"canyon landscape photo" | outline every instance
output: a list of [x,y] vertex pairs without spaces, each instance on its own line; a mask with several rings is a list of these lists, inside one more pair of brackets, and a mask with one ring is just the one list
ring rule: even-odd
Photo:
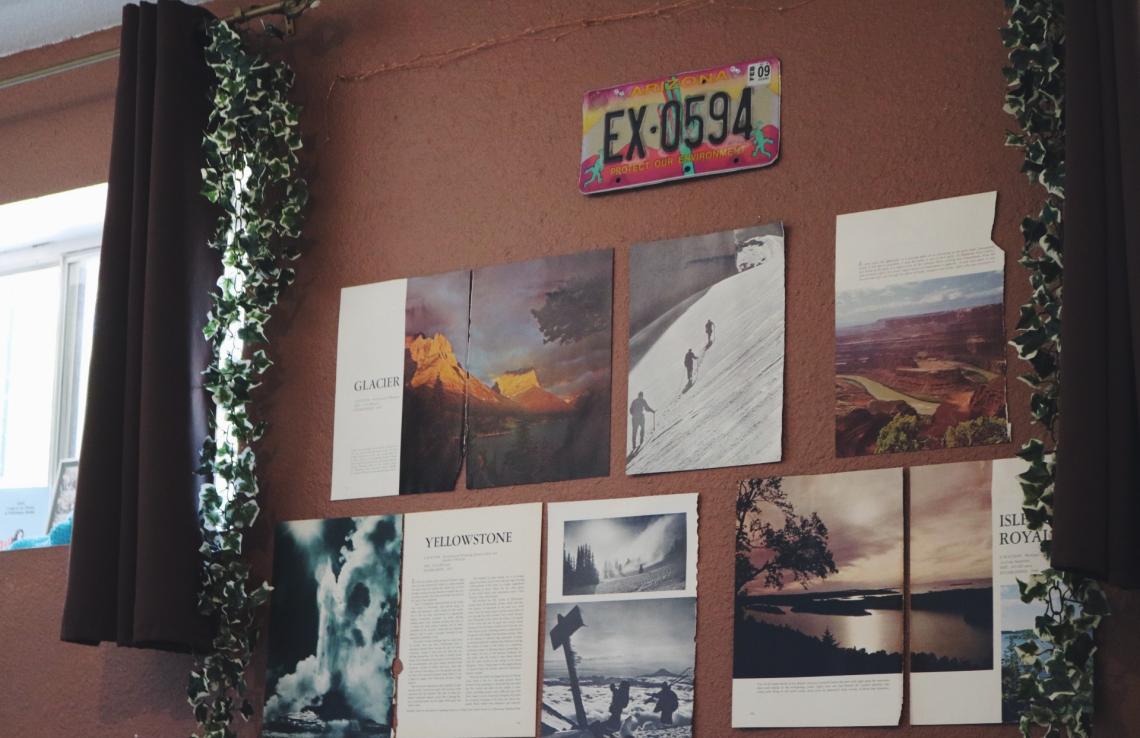
[[835,369],[837,456],[851,456],[1002,443],[1009,442],[1005,386],[1005,341],[1001,270],[917,281],[872,289],[837,291]]
[[478,269],[472,276],[470,339],[466,379],[468,436],[467,487],[477,488],[556,481],[606,475],[609,469],[610,385],[613,250],[601,250]]

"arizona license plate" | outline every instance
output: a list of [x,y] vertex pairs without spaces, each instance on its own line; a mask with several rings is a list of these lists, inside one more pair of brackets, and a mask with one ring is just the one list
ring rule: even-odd
[[726,66],[681,73],[653,80],[586,92],[583,101],[583,136],[579,188],[584,195],[643,186],[674,180],[767,166],[776,161],[780,146],[780,62],[774,58],[764,58]]

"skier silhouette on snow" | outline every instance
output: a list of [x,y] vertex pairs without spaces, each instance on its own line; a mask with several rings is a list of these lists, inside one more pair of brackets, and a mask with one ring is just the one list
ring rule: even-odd
[[655,413],[655,411],[644,398],[644,392],[639,392],[637,397],[630,406],[630,413],[632,417],[633,429],[633,448],[638,450],[645,440],[645,412]]
[[679,701],[677,696],[668,683],[662,682],[660,691],[651,697],[655,704],[654,712],[661,712],[661,722],[665,725],[673,725],[673,714],[679,705]]
[[707,340],[706,349],[712,346],[713,340],[713,333],[716,326],[710,318],[705,325],[705,331],[707,336]]
[[684,358],[684,364],[687,374],[687,388],[693,386],[693,374],[697,357],[691,348],[689,348]]
[[611,702],[609,708],[610,716],[603,724],[606,729],[613,730],[619,728],[622,720],[622,714],[630,702],[630,683],[627,681],[623,681],[618,684],[610,684],[609,688],[611,692]]

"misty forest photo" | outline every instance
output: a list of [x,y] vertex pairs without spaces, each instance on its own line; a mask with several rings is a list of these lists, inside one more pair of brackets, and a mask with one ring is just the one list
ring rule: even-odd
[[737,230],[637,245],[630,251],[630,322],[628,387],[629,431],[626,441],[628,475],[773,462],[781,459],[784,349],[784,236],[781,222]]
[[263,732],[267,738],[389,738],[392,733],[392,706],[395,689],[392,668],[396,653],[396,633],[401,561],[402,526],[400,517],[376,516],[288,522],[278,526],[275,548],[269,630]]
[[993,668],[993,610],[994,606],[991,497],[992,461],[977,461],[916,467],[910,471],[911,487],[911,670],[915,672],[988,670]]
[[478,269],[472,279],[468,391],[468,487],[475,488],[555,481],[607,475],[609,470],[610,386],[613,251],[601,250]]
[[563,577],[563,596],[685,590],[686,584],[687,548],[687,515],[683,513],[665,514],[567,521],[564,526]]
[[836,393],[836,449],[839,457],[1004,443],[1009,441],[1005,386],[1005,336],[1003,318],[1003,272],[999,270],[949,277],[922,280],[872,289],[847,289],[836,293],[835,389]]
[[[541,723],[541,735],[568,738],[691,738],[693,717],[696,599],[688,597],[546,605],[546,630],[557,632],[557,625],[567,618],[580,617],[581,627],[571,632],[565,643],[547,639],[544,660]],[[575,665],[573,675],[568,666],[568,659]]]
[[903,497],[901,471],[889,469],[803,477],[775,477],[745,480],[739,486],[736,509],[736,602],[733,676],[737,679],[805,677],[901,673],[903,640]]

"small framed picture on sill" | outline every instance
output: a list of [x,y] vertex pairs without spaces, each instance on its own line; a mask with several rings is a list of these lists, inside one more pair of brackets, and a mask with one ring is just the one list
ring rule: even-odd
[[72,517],[74,512],[78,475],[78,459],[68,459],[60,461],[55,481],[52,506],[48,526],[45,533],[49,533],[57,525]]

